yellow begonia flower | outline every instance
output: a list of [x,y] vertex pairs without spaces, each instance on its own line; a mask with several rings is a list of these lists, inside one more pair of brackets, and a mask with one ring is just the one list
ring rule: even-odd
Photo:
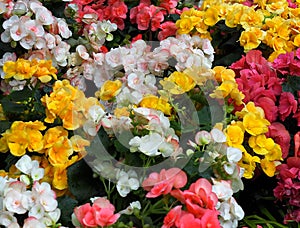
[[271,13],[279,15],[285,11],[285,10],[288,6],[288,2],[285,0],[280,0],[278,1],[271,1],[271,2],[266,4],[265,7],[266,5],[266,10],[267,10]]
[[139,104],[140,107],[150,108],[154,109],[159,110],[168,115],[171,115],[172,106],[165,100],[161,98],[157,98],[159,97],[153,95],[149,95],[149,96],[144,97],[140,103]]
[[254,103],[255,102],[248,102],[245,106],[241,111],[236,112],[236,116],[242,118],[244,118],[245,115],[250,112],[254,113],[260,117],[261,118],[265,118],[264,110],[260,107],[256,107]]
[[194,88],[196,84],[192,78],[187,74],[180,72],[174,71],[168,78],[164,78],[164,80],[161,80],[160,83],[163,87],[166,90],[173,94],[182,94],[189,91]]
[[176,21],[177,31],[178,34],[187,34],[193,30],[194,28],[193,22],[191,18],[189,17],[182,17],[182,18]]
[[34,67],[35,64],[37,67],[37,69],[33,76],[38,78],[42,83],[46,83],[52,80],[53,77],[56,81],[57,79],[57,74],[56,76],[57,71],[55,67],[52,66],[52,61],[50,60],[41,60],[37,61],[35,58],[31,63]]
[[231,69],[227,69],[226,67],[222,66],[216,66],[211,70],[213,70],[215,79],[219,82],[222,82],[228,80],[234,81],[235,79],[235,74],[233,70]]
[[273,177],[275,173],[276,169],[276,166],[274,161],[270,161],[266,159],[262,159],[260,163],[260,165],[265,174],[269,176],[269,177]]
[[26,149],[27,150],[31,152],[42,152],[43,148],[43,136],[41,132],[39,131],[45,130],[46,127],[45,127],[43,123],[39,121],[30,122],[14,121],[10,129],[6,130],[6,132],[2,134],[6,141],[8,147],[11,153],[15,156],[22,156],[26,153]]
[[264,17],[263,12],[259,10],[255,10],[255,9],[251,7],[244,10],[243,13],[240,18],[240,23],[245,30],[247,30],[253,27],[261,28],[263,23]]
[[243,124],[247,132],[252,135],[255,136],[266,133],[268,131],[268,127],[270,124],[271,123],[267,120],[254,113],[252,113],[250,112],[245,115],[243,119]]
[[80,136],[79,135],[75,135],[71,137],[70,140],[72,144],[73,149],[75,152],[79,152],[83,154],[87,153],[86,152],[85,147],[90,146],[90,142],[88,140],[84,139]]
[[257,48],[261,43],[261,38],[257,33],[257,28],[255,31],[254,28],[242,32],[239,39],[240,43],[241,46],[245,48],[244,49],[246,52],[253,49]]
[[31,61],[20,58],[15,62],[11,61],[6,61],[3,66],[4,78],[4,79],[8,79],[13,78],[17,80],[21,80],[30,79],[36,71],[37,69],[37,65],[31,66]]
[[252,136],[250,137],[248,143],[249,141],[249,146],[252,148],[255,153],[261,155],[265,155],[269,153],[275,146],[275,143],[273,139],[271,138],[267,138],[264,134],[260,134],[262,135]]
[[44,121],[48,123],[53,123],[57,117],[61,118],[63,123],[63,127],[69,130],[74,130],[80,127],[83,123],[85,121],[84,116],[84,110],[85,110],[84,106],[88,101],[85,96],[83,92],[77,88],[72,86],[68,80],[61,81],[56,81],[54,84],[52,93],[41,98],[42,103],[46,108],[46,117]]
[[184,70],[183,73],[188,75],[189,77],[193,79],[194,82],[198,85],[202,85],[208,80],[212,80],[214,79],[213,72],[211,69],[209,69],[202,67],[192,67]]
[[[243,126],[239,126],[238,124],[232,124],[234,125],[229,125],[226,129],[227,144],[230,146],[241,144],[243,143],[244,139],[244,133]],[[240,120],[239,122],[241,123]]]
[[96,92],[96,96],[100,98],[100,99],[105,101],[113,99],[116,95],[118,95],[121,90],[122,84],[123,83],[119,80],[111,81],[112,80],[108,80],[104,82],[104,83],[101,87],[99,92]]
[[64,165],[57,165],[53,167],[53,176],[52,183],[53,187],[59,190],[63,190],[67,188],[68,188],[67,175],[67,167]]
[[275,145],[271,150],[270,150],[268,154],[264,155],[266,156],[264,157],[270,161],[278,161],[283,160],[282,157],[282,151],[280,145],[276,144]]
[[64,165],[68,162],[69,158],[73,153],[74,152],[73,149],[71,141],[66,137],[61,137],[57,139],[57,140],[51,147],[46,150],[46,154],[50,157],[48,159],[51,165],[55,166],[56,165]]
[[297,34],[294,38],[293,43],[296,47],[300,47],[300,34]]
[[48,149],[52,147],[58,139],[58,138],[63,137],[68,137],[68,131],[66,130],[61,126],[55,126],[57,127],[53,127],[46,130],[48,131],[45,132],[43,140],[44,140],[44,149]]
[[229,28],[233,28],[235,27],[240,23],[240,19],[244,12],[244,10],[248,8],[249,7],[239,4],[234,4],[232,5],[228,5],[228,12],[225,18],[225,22],[226,26],[231,27]]
[[253,156],[247,152],[243,152],[243,154],[242,158],[238,163],[238,164],[240,167],[245,169],[244,174],[243,176],[248,179],[251,179],[253,177],[255,168],[256,168],[256,163],[260,163],[260,158],[256,156]]
[[219,19],[218,14],[219,14],[219,10],[215,7],[211,7],[207,9],[204,14],[204,23],[209,26],[213,26],[217,23]]
[[222,82],[220,86],[218,86],[210,96],[214,98],[224,98],[228,96],[232,91],[233,89],[237,87],[237,83],[234,81],[227,80],[223,82]]

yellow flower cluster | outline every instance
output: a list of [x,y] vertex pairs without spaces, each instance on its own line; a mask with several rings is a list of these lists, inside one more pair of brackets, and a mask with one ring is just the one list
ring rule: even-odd
[[77,88],[72,86],[68,80],[59,80],[54,83],[53,88],[53,92],[49,95],[45,95],[41,100],[46,108],[46,114],[47,116],[45,120],[46,123],[53,123],[58,116],[63,122],[63,127],[68,130],[73,130],[77,129],[82,126],[87,119],[88,111],[90,107],[95,105],[103,107],[99,102],[97,98],[93,97],[87,98],[83,92]]
[[[263,171],[270,177],[274,176],[276,170],[276,166],[280,164],[280,160],[282,160],[282,154],[280,146],[274,142],[272,138],[267,138],[265,134],[268,130],[268,126],[270,125],[269,121],[265,119],[264,115],[264,111],[260,107],[256,107],[253,102],[249,102],[240,112],[236,112],[236,116],[240,119],[237,121],[232,121],[230,125],[228,125],[225,132],[227,139],[227,144],[232,147],[239,148],[243,152],[243,156],[239,163],[240,167],[245,168],[244,177],[249,179],[253,177],[256,164],[259,163]],[[244,146],[245,142],[250,146],[252,153],[246,150]]]
[[29,122],[15,121],[8,130],[5,131],[0,139],[1,144],[0,151],[4,153],[10,151],[11,154],[18,157],[22,156],[28,152],[36,152],[46,157],[51,167],[53,167],[53,174],[54,176],[52,184],[57,190],[62,190],[67,188],[67,178],[66,173],[67,167],[80,159],[86,154],[85,147],[89,146],[90,142],[77,135],[75,135],[69,138],[68,131],[61,126],[54,127],[47,129],[43,122],[39,121]]
[[245,52],[257,48],[262,42],[273,49],[273,53],[269,56],[269,61],[273,61],[279,54],[289,52],[299,47],[300,47],[300,1],[298,1],[294,4],[298,4],[298,8],[294,8],[288,7],[288,2],[285,0],[280,0],[276,1],[268,0],[263,1],[259,0],[254,1],[254,5],[250,6],[247,6],[241,3],[236,3],[236,1],[206,0],[200,10],[191,9],[182,13],[180,18],[176,23],[179,34],[198,34],[203,38],[207,38],[212,39],[210,32],[210,30],[218,21],[223,21],[227,27],[241,29],[241,34],[239,40],[241,46],[244,47]]
[[213,69],[214,74],[215,78],[220,84],[210,95],[212,98],[220,98],[218,99],[225,98],[230,98],[234,101],[237,106],[241,105],[243,100],[245,96],[242,92],[239,91],[238,86],[238,85],[235,80],[235,74],[233,70],[225,68],[226,67],[220,66],[215,66]]
[[13,78],[17,80],[25,80],[30,79],[34,77],[39,79],[42,83],[46,83],[52,80],[53,77],[56,81],[57,79],[57,74],[56,76],[57,71],[55,67],[52,66],[52,61],[50,60],[37,60],[35,59],[31,60],[27,60],[20,58],[16,60],[18,61],[6,61],[3,66],[4,78],[5,79],[9,79]]

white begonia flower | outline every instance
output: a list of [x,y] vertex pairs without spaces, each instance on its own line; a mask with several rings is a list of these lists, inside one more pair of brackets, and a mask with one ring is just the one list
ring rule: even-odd
[[1,41],[5,43],[9,43],[12,39],[10,35],[10,33],[9,29],[6,29],[5,31],[1,33]]
[[16,15],[11,16],[8,20],[6,20],[4,21],[2,25],[3,29],[5,29],[5,30],[12,27],[14,24],[19,22],[20,20],[20,18]]
[[213,128],[210,133],[211,133],[212,138],[215,142],[219,143],[223,143],[226,142],[226,135],[220,130],[216,128]]
[[135,201],[131,203],[130,204],[130,205],[125,209],[119,212],[119,214],[124,214],[129,215],[133,214],[134,210],[135,209],[139,210],[141,209],[141,205],[139,201]]
[[123,58],[120,48],[115,48],[111,49],[107,54],[106,52],[105,59],[106,63],[112,68],[114,68],[119,67],[122,63],[122,58]]
[[212,191],[217,195],[218,199],[222,201],[230,199],[232,197],[233,193],[230,183],[226,181],[220,180],[222,181],[218,181],[214,179],[213,180]]
[[56,209],[58,205],[58,203],[56,199],[56,195],[54,191],[51,188],[50,184],[46,182],[42,182],[41,185],[39,182],[35,182],[32,188],[32,193],[35,198],[36,198],[36,203],[40,204],[47,213]]
[[67,64],[67,59],[70,53],[69,54],[70,45],[63,41],[60,42],[60,43],[51,50],[52,55],[53,53],[54,62],[58,64],[56,65],[62,66],[66,66]]
[[2,2],[0,2],[0,14],[1,14],[5,13],[7,9],[6,8],[6,3]]
[[35,2],[31,2],[30,5],[30,7],[35,14],[35,18],[40,24],[45,25],[50,25],[54,23],[54,18],[51,12],[45,7]]
[[4,207],[9,211],[18,214],[24,214],[26,213],[28,209],[26,206],[27,206],[25,202],[27,201],[26,197],[28,197],[22,193],[25,193],[14,189],[10,189],[5,195],[3,202]]
[[60,208],[56,208],[54,211],[48,212],[45,213],[43,218],[39,220],[46,225],[48,226],[46,227],[51,227],[56,224],[59,219],[61,215],[61,211]]
[[45,41],[44,37],[37,37],[36,41],[34,45],[35,48],[38,49],[42,49],[46,48],[46,39]]
[[110,23],[112,22],[106,20],[102,20],[100,23],[100,26],[101,30],[105,32],[106,33],[110,33],[117,30],[117,24],[113,23]]
[[37,203],[32,206],[34,207],[31,207],[28,213],[29,218],[31,216],[32,216],[38,219],[40,219],[44,217],[45,212],[44,207],[40,204]]
[[227,147],[227,152],[226,150],[227,156],[227,158],[229,162],[235,162],[235,163],[241,160],[242,156],[242,151],[240,149],[232,147]]
[[[140,144],[138,148],[138,150],[148,156],[156,156],[162,154],[159,152],[159,148],[161,144],[162,144],[164,140],[160,134],[156,133],[151,133],[150,135],[146,135],[140,138],[141,139]],[[130,142],[129,143],[130,145]]]
[[131,191],[132,190],[136,190],[138,189],[140,185],[136,172],[131,170],[128,172],[121,170],[117,175],[116,177],[118,181],[117,182],[117,189],[119,193],[122,197],[126,197]]
[[35,35],[37,37],[43,37],[45,33],[45,31],[42,25],[40,24],[35,20],[27,20],[27,22],[26,20],[24,24],[23,22],[23,26],[27,29],[25,30],[29,30],[32,31]]
[[163,142],[159,147],[159,149],[158,147],[160,153],[161,153],[163,157],[168,157],[172,155],[174,151],[174,148],[172,144],[167,142]]
[[10,227],[11,224],[16,223],[17,223],[17,218],[15,217],[13,212],[7,211],[1,211],[0,216],[0,225],[7,227]]
[[65,20],[66,19],[60,18],[55,19],[57,20],[57,24],[59,33],[63,38],[67,39],[71,37],[72,35],[72,33],[69,28]]
[[22,37],[22,38],[19,42],[21,46],[25,49],[30,50],[28,49],[32,49],[32,48],[36,42],[37,37],[36,36],[33,31],[27,31],[27,32],[26,36]]
[[89,57],[89,55],[85,46],[83,45],[79,45],[76,47],[76,51],[81,58],[85,60],[87,60]]
[[24,155],[17,161],[15,165],[22,173],[27,174],[29,175],[33,167],[33,164],[31,159],[30,156],[29,156],[25,154],[26,155]]
[[47,33],[46,33],[44,37],[46,41],[46,44],[47,48],[52,49],[56,46],[56,41],[55,36],[51,35],[53,34]]
[[19,20],[19,21],[13,24],[12,25],[10,28],[9,33],[10,31],[10,37],[15,41],[19,41],[24,38],[24,37],[28,35],[28,31],[26,30],[24,26],[24,22]]

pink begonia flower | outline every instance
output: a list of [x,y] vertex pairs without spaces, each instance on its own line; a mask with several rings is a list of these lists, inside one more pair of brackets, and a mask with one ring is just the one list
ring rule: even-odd
[[269,97],[264,96],[266,97],[261,97],[255,100],[254,101],[255,105],[260,107],[264,110],[265,116],[268,121],[272,123],[273,122],[277,119],[278,115],[278,108],[273,100]]
[[208,228],[210,227],[219,228],[221,227],[220,223],[218,219],[218,211],[216,210],[207,210],[205,214],[201,217],[201,228]]
[[273,122],[269,127],[268,126],[269,130],[266,134],[266,136],[272,138],[275,142],[276,143],[280,145],[282,152],[282,158],[286,158],[288,156],[290,145],[290,139],[291,141],[290,133],[288,132],[283,124],[278,122]]
[[83,226],[96,227],[97,225],[95,218],[92,207],[89,203],[87,203],[85,204],[75,208],[74,211],[74,213],[80,224],[85,225]]
[[164,218],[163,224],[161,228],[170,228],[174,227],[175,224],[178,224],[180,218],[182,213],[182,204],[171,209]]
[[213,192],[212,191],[212,186],[210,182],[206,179],[204,178],[199,178],[195,183],[191,184],[188,190],[180,191],[182,190],[176,190],[171,191],[171,195],[176,198],[184,204],[186,205],[188,211],[192,213],[198,218],[202,217],[206,212],[208,210],[216,210],[215,207],[218,201],[217,195]]
[[177,227],[182,228],[200,227],[213,227],[217,228],[219,226],[208,226],[209,223],[205,224],[206,223],[202,222],[202,219],[196,218],[195,217],[193,214],[189,213],[184,213],[180,218],[180,219],[178,223]]
[[178,0],[164,0],[160,1],[160,2],[159,6],[165,9],[166,9],[166,10],[168,14],[172,14],[176,13],[176,7],[178,4]]
[[171,168],[167,170],[163,169],[158,173],[154,173],[156,172],[151,173],[148,178],[144,180],[142,184],[143,188],[147,191],[149,191],[146,196],[146,197],[151,198],[153,198],[170,193],[173,188],[173,187],[178,189],[184,187],[187,182],[187,176],[183,171],[178,168]]
[[99,197],[94,201],[92,206],[88,203],[85,204],[74,209],[74,213],[79,223],[85,226],[91,227],[95,227],[99,226],[104,227],[114,224],[118,219],[120,216],[120,214],[114,214],[115,208],[107,199]]
[[295,99],[295,98],[292,93],[288,92],[283,92],[280,97],[279,102],[279,112],[280,118],[283,122],[291,113],[295,113],[297,110],[297,102]]
[[170,21],[167,21],[163,23],[158,27],[162,30],[158,33],[158,40],[160,40],[160,41],[165,39],[170,36],[174,36],[176,34],[177,28],[174,22]]

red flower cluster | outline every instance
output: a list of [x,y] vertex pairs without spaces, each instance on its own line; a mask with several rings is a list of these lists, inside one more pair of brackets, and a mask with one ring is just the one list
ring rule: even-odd
[[105,5],[106,0],[93,1],[91,0],[74,0],[68,4],[76,4],[78,7],[78,11],[76,17],[77,22],[81,23],[86,20],[91,19],[96,21],[107,20],[118,25],[118,29],[122,30],[125,28],[125,24],[124,19],[126,19],[128,10],[127,5],[121,0],[107,0],[107,2]]

